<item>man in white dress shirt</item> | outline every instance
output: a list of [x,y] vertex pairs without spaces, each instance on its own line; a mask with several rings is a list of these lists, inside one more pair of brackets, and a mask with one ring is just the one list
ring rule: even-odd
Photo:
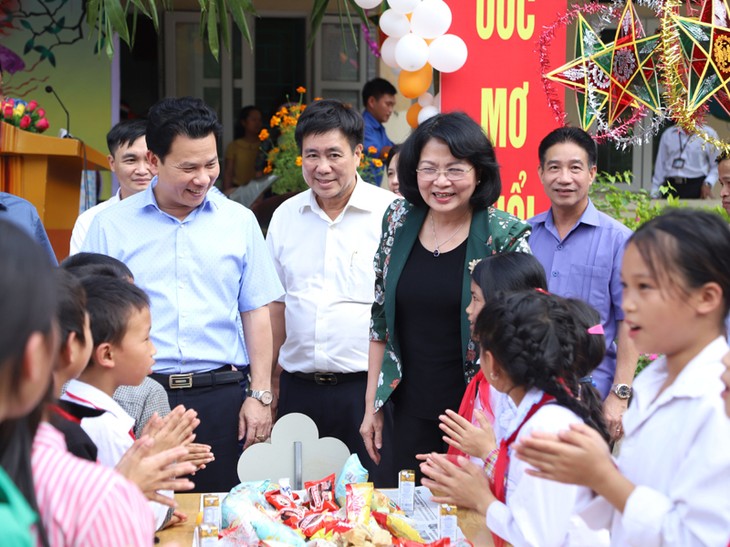
[[[666,187],[667,183],[672,184],[668,194],[685,199],[707,199],[711,197],[712,189],[717,181],[718,177],[715,161],[718,153],[716,148],[697,135],[689,134],[677,124],[666,129],[661,137],[653,174],[651,196],[656,197],[661,197],[661,187]],[[714,139],[718,140],[718,134],[712,127],[704,125],[700,129]]]
[[95,206],[82,213],[76,220],[72,233],[70,244],[70,255],[78,253],[82,245],[92,221],[98,213],[123,199],[146,189],[153,177],[151,165],[148,159],[145,136],[147,120],[125,120],[115,125],[107,135],[107,144],[110,152],[107,157],[111,171],[114,172],[119,182],[119,190],[110,199]]
[[379,483],[377,471],[386,472],[387,464],[375,465],[367,455],[359,430],[365,411],[363,403],[367,381],[370,312],[374,297],[373,257],[381,235],[383,214],[396,195],[363,181],[356,171],[362,154],[363,120],[358,112],[334,100],[322,100],[309,105],[298,121],[295,135],[302,157],[303,176],[310,189],[287,200],[275,212],[268,229],[267,243],[286,293],[284,297],[270,304],[274,343],[274,364],[280,374],[278,416],[298,411],[309,416],[318,426],[320,437],[331,436],[341,439],[370,472],[370,479]]

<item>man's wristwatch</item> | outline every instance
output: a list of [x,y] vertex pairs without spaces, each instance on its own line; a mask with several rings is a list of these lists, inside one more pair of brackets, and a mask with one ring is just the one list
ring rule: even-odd
[[611,388],[611,392],[616,395],[620,399],[627,400],[631,397],[633,392],[632,387],[626,384],[613,384]]
[[271,391],[267,390],[252,390],[248,387],[246,393],[248,397],[251,397],[259,401],[263,406],[269,406],[273,401],[273,396]]

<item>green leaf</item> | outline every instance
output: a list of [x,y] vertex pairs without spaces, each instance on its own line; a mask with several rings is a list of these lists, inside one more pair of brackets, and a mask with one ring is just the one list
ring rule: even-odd
[[[108,23],[107,31],[112,30],[109,33],[109,39],[115,31],[123,41],[124,40],[128,45],[130,42],[129,31],[127,26],[125,10],[122,6],[119,0],[104,0],[104,5],[103,7]],[[107,47],[107,53],[109,53],[109,47]]]
[[55,56],[52,51],[49,50],[47,54],[47,57],[49,61],[53,67],[56,67],[56,60]]
[[20,23],[25,29],[30,30],[32,31],[32,27],[30,23],[26,20],[21,18]]
[[217,0],[205,0],[207,3],[207,9],[201,13],[201,28],[206,28],[208,36],[208,43],[211,53],[217,62],[219,59],[219,45],[217,11]]
[[228,51],[230,51],[230,34],[228,14],[227,0],[221,0],[222,5],[220,12],[220,27],[222,38],[223,43],[223,47]]
[[31,51],[34,47],[34,38],[30,38],[26,43],[24,47],[23,54],[24,55]]
[[237,0],[239,1],[232,0],[232,4],[236,4],[230,6],[231,15],[236,25],[241,32],[249,47],[253,48],[252,39],[245,14],[248,13],[256,15],[255,9],[251,0]]
[[311,25],[311,33],[307,44],[307,48],[311,48],[318,33],[321,27],[321,24],[329,3],[329,0],[315,0],[310,17]]

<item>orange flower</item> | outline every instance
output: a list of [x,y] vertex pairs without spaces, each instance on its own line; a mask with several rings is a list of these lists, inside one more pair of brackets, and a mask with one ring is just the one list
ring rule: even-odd
[[306,88],[302,86],[300,86],[296,89],[297,93],[302,94],[306,93]]
[[373,146],[369,146],[367,150],[368,154],[371,155],[376,155],[378,151],[378,149],[377,148]]
[[260,141],[264,141],[268,139],[270,135],[267,129],[262,129],[259,134],[259,139]]
[[297,121],[294,117],[289,116],[285,116],[283,120],[283,125],[286,126],[292,126],[296,125]]
[[278,147],[274,147],[271,151],[272,154],[278,154],[280,152],[280,148]]
[[273,170],[272,166],[270,165],[266,165],[263,170],[263,173],[266,174],[270,174]]
[[289,112],[289,110],[284,106],[283,105],[277,113],[277,116],[281,117],[286,116]]
[[316,97],[312,100],[317,101],[321,101],[322,99],[322,97]]
[[383,162],[379,159],[378,158],[374,158],[372,161],[373,165],[378,168],[382,167],[383,166]]
[[297,156],[296,161],[295,159],[295,164],[300,167],[302,166],[302,158],[301,156]]
[[270,121],[270,126],[272,127],[276,127],[280,125],[281,119],[277,116],[272,116],[271,120]]

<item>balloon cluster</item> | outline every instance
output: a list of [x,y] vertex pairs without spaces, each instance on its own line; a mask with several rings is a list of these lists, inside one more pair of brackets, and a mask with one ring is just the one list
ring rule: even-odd
[[[388,8],[381,14],[379,22],[380,29],[387,36],[381,47],[381,59],[390,67],[400,71],[398,77],[398,87],[401,94],[410,99],[419,99],[409,107],[406,117],[407,121],[412,128],[440,112],[440,98],[429,93],[433,78],[433,69],[446,73],[457,71],[465,64],[468,52],[466,44],[460,37],[453,34],[446,34],[452,22],[452,14],[448,5],[442,0],[388,0]],[[383,0],[354,0],[363,9],[375,8],[381,4]]]

